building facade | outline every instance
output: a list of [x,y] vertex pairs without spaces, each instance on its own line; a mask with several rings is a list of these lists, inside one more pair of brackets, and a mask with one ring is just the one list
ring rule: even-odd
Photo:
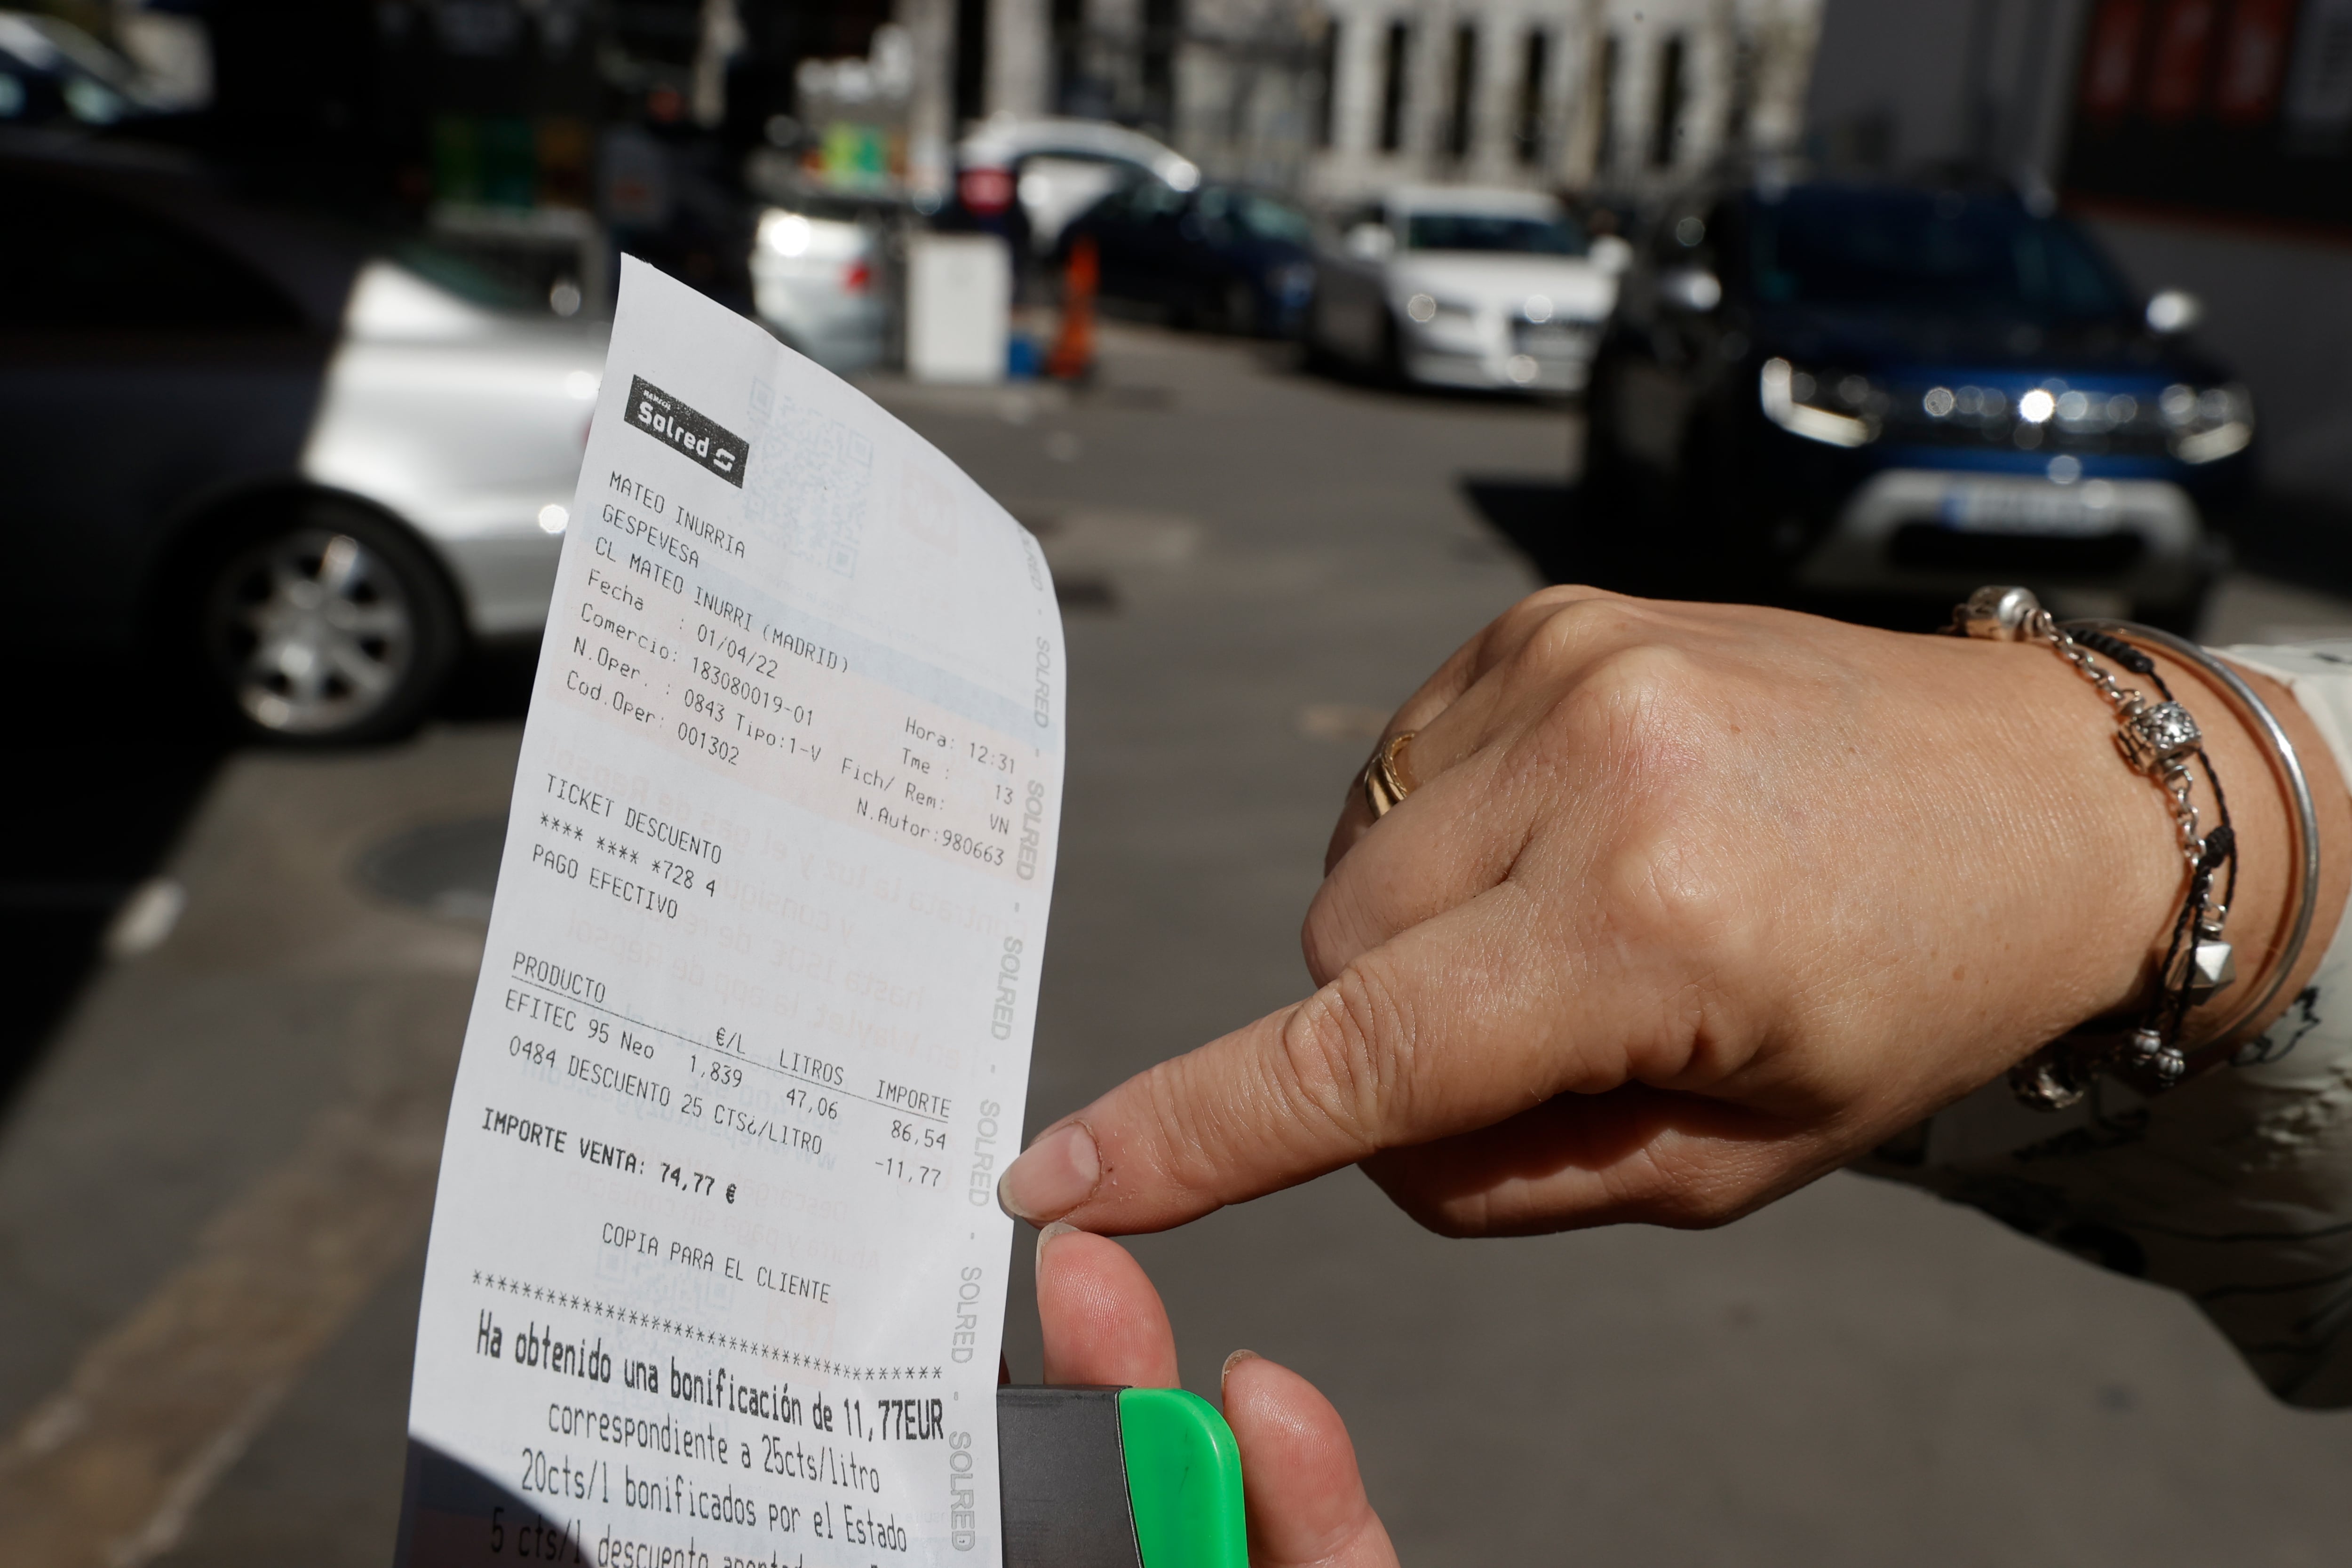
[[[987,111],[1066,113],[1119,120],[1159,133],[1214,173],[1339,200],[1402,182],[1471,183],[1644,194],[1680,179],[1726,149],[1792,145],[1799,132],[1821,0],[965,0],[964,15],[987,18]],[[911,7],[946,9],[942,0],[905,0]]]

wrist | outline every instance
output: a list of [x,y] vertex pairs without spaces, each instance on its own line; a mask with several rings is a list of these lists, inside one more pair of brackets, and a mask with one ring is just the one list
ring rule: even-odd
[[[2280,750],[2208,668],[2142,642],[2133,645],[2154,661],[2153,676],[2108,667],[2116,684],[2156,703],[2166,689],[2195,719],[2203,737],[2204,767],[2196,767],[2187,798],[2197,813],[2193,835],[2207,841],[2223,820],[2218,793],[2226,791],[2236,850],[2235,889],[2224,875],[2213,879],[2203,912],[2227,918],[2223,935],[2235,952],[2237,978],[2181,1016],[2177,1037],[2166,1025],[2168,1044],[2189,1056],[2259,1034],[2294,997],[2331,941],[2352,877],[2345,848],[2352,836],[2352,802],[2333,756],[2289,691],[2267,677],[2239,671],[2286,732],[2312,793],[2319,866],[2308,933],[2298,946],[2292,931],[2305,903],[2305,837]],[[2063,850],[2046,860],[2042,894],[2073,915],[2066,940],[2075,952],[2065,1027],[2124,1039],[2162,1016],[2177,932],[2184,946],[2196,939],[2184,910],[2192,898],[2192,857],[2182,852],[2184,832],[2162,782],[2126,763],[2117,751],[2112,713],[2100,724],[2089,685],[2042,643],[2009,646],[2011,654],[2044,654],[2044,676],[2019,690],[2020,711],[2042,753],[2040,780],[2066,779],[2065,796],[2051,805]],[[2070,741],[2058,737],[2062,725],[2078,731]]]
[[[2257,1036],[2293,1002],[2325,953],[2344,910],[2352,870],[2346,850],[2352,835],[2352,800],[2334,755],[2291,690],[2264,674],[2231,667],[2284,731],[2304,776],[2311,808],[2307,824],[2296,804],[2281,748],[2224,690],[2213,673],[2191,662],[2158,653],[2159,671],[2204,728],[2206,752],[2228,795],[2238,852],[2237,887],[2227,925],[2238,977],[2188,1016],[2181,1038],[2185,1050],[2231,1045]],[[2315,838],[2317,870],[2306,869],[2305,837]],[[2309,921],[2299,938],[2294,929],[2299,918]]]

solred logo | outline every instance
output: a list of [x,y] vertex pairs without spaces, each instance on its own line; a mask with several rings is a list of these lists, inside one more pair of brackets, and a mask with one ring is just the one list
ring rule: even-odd
[[749,448],[744,440],[640,377],[633,377],[627,406],[630,424],[688,458],[739,489],[742,486]]

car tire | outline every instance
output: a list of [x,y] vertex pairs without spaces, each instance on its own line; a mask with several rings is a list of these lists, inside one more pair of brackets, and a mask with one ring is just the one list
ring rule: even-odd
[[1381,315],[1381,329],[1375,371],[1379,381],[1391,387],[1406,387],[1412,384],[1402,349],[1402,332],[1392,311],[1384,309]]
[[457,601],[437,564],[403,529],[361,506],[331,499],[313,499],[270,510],[211,535],[193,555],[193,572],[174,574],[194,589],[183,624],[184,643],[212,697],[248,737],[286,746],[324,747],[381,741],[406,733],[424,719],[463,647],[464,631]]
[[1222,325],[1228,333],[1242,337],[1254,337],[1259,335],[1260,314],[1255,291],[1246,280],[1236,279],[1228,281],[1223,290],[1220,313]]
[[1610,405],[1607,362],[1597,359],[1589,376],[1584,403],[1584,443],[1578,471],[1577,489],[1592,503],[1618,510],[1630,503],[1634,476],[1630,462],[1617,442],[1607,415]]
[[1323,302],[1319,293],[1309,300],[1304,318],[1299,344],[1304,369],[1312,374],[1337,378],[1343,374],[1343,361],[1326,335],[1323,321]]

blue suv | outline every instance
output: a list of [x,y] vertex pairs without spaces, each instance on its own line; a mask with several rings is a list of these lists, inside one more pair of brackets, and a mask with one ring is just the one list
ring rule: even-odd
[[1682,548],[1709,552],[1726,573],[1803,591],[1956,596],[1988,580],[2021,581],[2074,614],[2118,613],[2190,626],[2227,553],[2220,540],[2250,490],[2253,413],[2247,391],[2187,338],[2195,301],[2171,291],[2143,300],[2084,231],[2007,187],[1967,184],[1874,184],[1748,178],[1696,188],[1664,207],[1637,251],[1591,372],[1584,482],[1588,493],[1667,522]]

